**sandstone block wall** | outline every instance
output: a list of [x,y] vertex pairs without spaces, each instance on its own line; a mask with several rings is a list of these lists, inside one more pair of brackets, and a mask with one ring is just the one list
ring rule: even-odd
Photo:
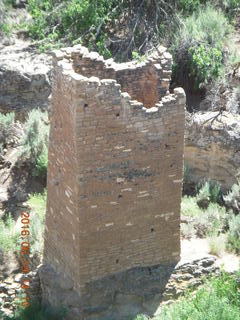
[[44,262],[50,264],[59,272],[65,273],[74,280],[74,286],[81,291],[87,283],[120,272],[134,268],[175,262],[179,260],[180,252],[180,205],[183,169],[183,157],[185,94],[181,88],[175,89],[173,93],[169,93],[168,89],[171,73],[171,56],[161,47],[144,62],[117,64],[112,61],[105,61],[97,53],[89,53],[86,48],[76,46],[55,52],[51,124],[49,154],[48,196],[45,239]]

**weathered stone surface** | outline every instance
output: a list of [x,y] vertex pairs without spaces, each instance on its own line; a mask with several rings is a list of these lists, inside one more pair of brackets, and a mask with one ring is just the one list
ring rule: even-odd
[[185,145],[185,161],[190,169],[190,176],[189,178],[196,182],[207,177],[212,180],[215,180],[221,183],[226,188],[230,187],[235,183],[239,177],[240,159],[240,115],[233,114],[226,112],[221,113],[217,112],[199,112],[187,115]]
[[215,264],[216,258],[209,256],[208,257],[176,265],[167,264],[150,267],[136,268],[122,272],[88,283],[80,296],[76,289],[65,289],[62,280],[63,274],[57,272],[49,265],[42,265],[39,270],[39,274],[42,288],[42,299],[43,305],[50,305],[53,307],[65,306],[68,311],[66,319],[77,320],[100,320],[98,319],[107,320],[123,320],[133,318],[138,314],[145,314],[149,316],[158,315],[161,311],[162,305],[173,301],[180,296],[190,287],[196,287],[202,284],[202,277],[208,274],[213,274],[219,271]]
[[21,269],[17,259],[15,256],[17,268],[13,271],[11,266],[13,258],[9,255],[5,254],[4,258],[5,258],[1,265],[0,272],[0,278],[1,282],[0,287],[0,312],[6,315],[13,315],[14,311],[17,305],[16,303],[22,297],[23,291],[21,287],[22,279],[26,278],[30,280],[30,289],[29,287],[28,292],[30,299],[31,303],[41,302],[41,292],[39,276],[37,270],[32,271],[27,274],[20,273]]
[[51,90],[49,78],[51,69],[50,64],[50,57],[45,54],[36,54],[28,42],[24,42],[16,39],[14,44],[0,48],[0,111],[3,112],[12,112],[10,111],[21,112],[37,107],[46,108],[48,105],[48,100]]

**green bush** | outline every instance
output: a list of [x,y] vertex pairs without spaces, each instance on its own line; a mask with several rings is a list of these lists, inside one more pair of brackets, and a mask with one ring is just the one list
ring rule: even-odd
[[219,277],[215,277],[207,282],[203,287],[197,290],[196,294],[189,293],[183,298],[169,306],[164,307],[161,315],[155,318],[157,320],[218,320],[240,320],[240,286],[236,276],[231,276],[224,273]]
[[181,215],[189,217],[194,217],[202,214],[203,210],[197,205],[197,202],[196,197],[186,196],[185,195],[182,199],[181,204]]
[[5,144],[7,139],[10,137],[13,130],[14,118],[14,113],[1,114],[0,112],[0,142],[3,146]]
[[40,194],[32,194],[29,199],[28,203],[31,209],[31,220],[30,224],[31,244],[31,249],[32,253],[39,252],[37,253],[42,253],[43,247],[44,221],[45,223],[46,202],[46,197],[47,195],[45,191],[44,193]]
[[12,251],[16,250],[18,244],[19,238],[19,234],[15,229],[15,223],[10,214],[7,217],[6,221],[0,220],[0,248],[4,251]]
[[13,6],[16,1],[14,0],[3,0],[3,3],[7,6]]
[[204,237],[216,235],[223,231],[225,229],[227,222],[227,213],[225,208],[220,206],[216,203],[209,203],[207,208],[203,209],[200,208],[197,203],[198,201],[196,197],[191,197],[185,196],[182,198],[181,209],[181,215],[190,218],[187,226],[183,223],[181,227],[181,232],[183,237],[187,238],[196,236],[200,237]]
[[[237,9],[237,0],[212,0],[208,1],[203,0],[138,1],[96,0],[29,0],[27,7],[33,18],[28,28],[30,34],[34,39],[41,40],[39,45],[42,50],[79,43],[85,45],[91,50],[96,50],[108,58],[112,55],[120,60],[131,59],[133,50],[144,55],[148,49],[160,42],[169,45],[176,34],[176,26],[180,27],[176,40],[173,52],[178,51],[177,55],[180,61],[183,56],[188,57],[188,64],[191,60],[191,52],[187,51],[194,44],[193,52],[198,58],[202,53],[201,48],[196,52],[195,46],[203,45],[203,49],[207,49],[208,54],[200,57],[207,63],[215,59],[220,60],[219,53],[222,59],[222,46],[219,46],[229,30],[228,20],[220,9],[226,12]],[[194,74],[200,70],[205,77],[207,70],[200,67],[195,58],[189,71]],[[219,74],[219,66],[217,62],[213,68],[208,71],[206,81]],[[185,36],[195,41],[186,44],[185,52],[177,50],[180,42],[183,46]],[[122,25],[124,25],[124,36],[120,36],[118,31],[122,31]],[[215,45],[207,39],[209,35],[214,41]],[[183,17],[179,21],[179,16]],[[201,76],[198,81],[202,80]]]
[[240,185],[238,184],[234,184],[231,188],[227,195],[223,196],[223,199],[227,208],[232,209],[235,213],[239,213],[240,207]]
[[240,8],[240,1],[238,0],[215,0],[216,5],[217,5],[225,11],[227,15],[230,19],[234,18],[239,12]]
[[198,85],[202,84],[207,83],[212,79],[217,78],[222,73],[223,67],[223,55],[222,51],[217,48],[213,48],[206,45],[201,44],[198,46],[194,46],[189,48],[189,53],[191,58],[189,66],[191,71],[191,74],[195,79]]
[[205,237],[210,235],[214,235],[218,234],[224,230],[226,226],[226,221],[227,217],[226,208],[222,207],[215,203],[210,203],[210,204],[206,210],[203,210],[202,214],[195,218],[194,225],[196,232],[197,236],[201,237]]
[[12,30],[12,28],[11,24],[8,23],[8,12],[10,7],[12,6],[13,0],[0,0],[0,35],[3,34],[1,35],[9,36]]
[[218,235],[212,235],[207,238],[209,247],[209,253],[213,255],[219,256],[220,257],[225,253],[226,247],[227,236],[226,234],[225,234]]
[[4,35],[9,36],[11,34],[12,28],[8,23],[1,23],[0,21],[0,30]]
[[189,14],[199,9],[200,6],[203,1],[199,0],[179,0],[177,4],[179,9],[180,10],[185,14]]
[[46,176],[48,164],[48,151],[47,146],[44,146],[43,150],[42,151],[38,156],[36,160],[36,162],[35,167],[33,171],[33,175],[36,176],[41,177]]
[[227,240],[227,246],[228,250],[234,252],[238,254],[240,253],[240,214],[236,215],[232,214],[229,216],[229,220],[228,222],[229,228]]
[[14,123],[14,113],[10,113],[4,114],[0,113],[0,128],[2,131],[2,128],[6,128],[12,124]]
[[46,175],[47,170],[48,146],[48,138],[49,130],[48,121],[48,117],[46,112],[44,113],[37,109],[33,110],[29,113],[28,119],[25,125],[25,133],[21,141],[22,150],[19,158],[29,161],[34,167],[33,172],[33,176],[41,176]]
[[218,183],[214,181],[206,181],[206,182],[198,184],[197,187],[197,201],[199,202],[205,200],[209,202],[209,203],[212,202],[216,203],[220,201],[221,199],[221,185]]
[[174,71],[175,77],[184,70],[191,79],[194,79],[195,84],[195,88],[199,88],[203,84],[215,79],[222,73],[223,65],[223,56],[224,44],[233,29],[228,20],[222,11],[211,6],[208,5],[204,7],[201,7],[191,15],[185,18],[182,18],[179,28],[171,49],[176,63]]
[[[32,194],[28,200],[28,204],[31,208],[30,221],[30,235],[31,249],[31,253],[37,253],[35,252],[41,253],[43,248],[43,240],[44,226],[46,206],[46,192],[40,194]],[[0,220],[0,248],[4,251],[13,251],[17,250],[20,240],[20,232],[16,230],[15,222],[11,216],[12,215],[8,215],[6,221]]]
[[49,48],[55,44],[61,45],[61,42],[69,44],[86,42],[89,48],[93,47],[106,57],[110,57],[111,55],[105,44],[106,36],[101,30],[104,26],[114,15],[113,7],[119,3],[115,0],[90,0],[73,0],[69,1],[43,0],[29,0],[28,5],[28,9],[33,17],[33,21],[29,28],[30,35],[35,39],[45,40],[41,48]]
[[199,45],[204,44],[214,47],[222,47],[222,46],[226,40],[226,36],[232,31],[233,31],[233,27],[229,23],[223,12],[209,5],[202,8],[193,13],[192,15],[182,20],[182,26],[177,34],[180,38],[176,40],[178,44],[187,46],[189,48],[195,44]]

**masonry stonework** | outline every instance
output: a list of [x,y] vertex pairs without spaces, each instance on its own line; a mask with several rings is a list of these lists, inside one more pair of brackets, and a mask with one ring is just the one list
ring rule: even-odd
[[[54,71],[49,152],[48,195],[45,238],[44,265],[67,278],[70,283],[68,299],[67,307],[75,310],[75,319],[93,319],[100,312],[104,320],[115,318],[123,319],[123,315],[114,309],[114,302],[106,304],[105,298],[110,291],[112,300],[122,285],[122,293],[126,300],[131,291],[128,283],[138,287],[139,295],[152,293],[152,286],[158,287],[156,294],[161,293],[169,273],[180,258],[180,205],[183,169],[185,95],[183,89],[177,88],[173,93],[169,92],[172,58],[165,48],[160,47],[142,63],[133,62],[118,64],[111,60],[106,61],[96,53],[89,53],[87,49],[81,46],[57,50],[54,55]],[[57,305],[57,301],[53,297],[54,293],[59,296],[59,287],[43,281],[43,300],[53,305]],[[162,270],[159,274],[161,281],[154,285],[154,276],[147,280],[140,274],[157,266]],[[136,314],[137,308],[127,314]],[[105,299],[102,294],[104,286]]]

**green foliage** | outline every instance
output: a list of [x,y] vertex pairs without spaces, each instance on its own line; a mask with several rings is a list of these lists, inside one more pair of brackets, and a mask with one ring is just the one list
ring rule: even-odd
[[178,2],[178,6],[179,10],[180,10],[185,14],[189,14],[197,10],[200,6],[203,1],[199,0],[179,0]]
[[9,36],[11,32],[11,26],[8,22],[7,20],[8,16],[8,12],[9,8],[12,4],[12,1],[10,0],[0,0],[0,36],[2,35]]
[[4,251],[12,251],[16,250],[19,238],[19,234],[15,229],[15,223],[11,216],[10,217],[10,213],[7,217],[6,221],[0,220],[0,248]]
[[8,140],[11,136],[13,130],[14,120],[14,113],[8,113],[5,115],[0,113],[0,143],[3,148],[7,142],[7,138]]
[[189,77],[195,81],[195,88],[199,88],[203,84],[215,79],[222,73],[223,65],[223,56],[224,44],[233,29],[228,20],[222,11],[211,6],[207,5],[208,6],[201,7],[191,15],[181,20],[180,26],[172,46],[172,52],[176,63],[174,71],[175,75],[183,70],[187,71]]
[[215,0],[217,5],[225,11],[227,15],[230,19],[234,18],[237,14],[240,8],[240,1],[238,0]]
[[224,273],[219,277],[215,277],[207,282],[203,287],[197,290],[196,294],[190,293],[177,302],[165,307],[164,308],[160,316],[155,318],[157,320],[204,320],[240,320],[240,288],[239,283],[236,278],[236,276],[231,276]]
[[197,199],[200,200],[205,199],[209,201],[210,202],[219,202],[221,197],[221,188],[220,184],[214,181],[207,181],[203,183],[200,183],[197,187],[198,191],[197,195]]
[[132,58],[138,62],[139,63],[144,62],[146,60],[146,56],[144,55],[141,56],[137,51],[133,51],[132,54]]
[[216,235],[212,235],[208,237],[209,253],[213,255],[219,256],[219,257],[223,255],[226,249],[226,244],[227,236],[226,234],[222,234],[218,236]]
[[1,23],[0,21],[0,30],[4,35],[9,36],[12,30],[12,27],[7,23]]
[[4,5],[9,6],[13,6],[15,2],[15,0],[3,0]]
[[31,304],[29,307],[25,308],[21,308],[19,307],[15,312],[13,316],[2,315],[0,314],[2,320],[63,320],[67,313],[67,311],[63,308],[59,310],[52,309],[48,308],[43,308],[38,304]]
[[96,47],[97,51],[101,54],[106,58],[111,58],[112,56],[112,55],[111,51],[107,48],[106,43],[106,36],[102,36],[98,38],[100,39],[96,41]]
[[181,211],[181,215],[190,218],[188,225],[182,224],[182,230],[181,230],[183,237],[187,238],[195,236],[204,237],[212,235],[216,235],[224,229],[226,225],[227,214],[225,208],[220,206],[216,203],[210,203],[207,208],[203,209],[200,208],[197,203],[198,201],[196,197],[191,197],[185,196],[182,198]]
[[200,84],[207,83],[212,79],[216,78],[222,73],[223,65],[223,55],[222,51],[217,48],[212,48],[202,44],[198,46],[190,47],[188,51],[191,57],[190,64],[189,64],[191,75],[194,77],[198,87]]
[[113,3],[117,4],[117,2],[113,0],[104,0],[100,1],[96,0],[80,0],[62,1],[62,2],[54,0],[29,0],[28,9],[33,17],[33,21],[29,28],[30,35],[36,39],[44,40],[43,44],[41,44],[41,49],[51,48],[51,46],[57,43],[59,47],[62,41],[70,43],[80,43],[84,40],[88,42],[88,48],[95,44],[95,48],[106,57],[110,57],[111,55],[105,44],[106,36],[100,31],[108,20],[113,17],[112,12]]
[[14,123],[14,113],[10,113],[4,114],[0,113],[0,130],[1,130],[8,127],[12,124]]
[[229,216],[229,220],[228,222],[229,228],[227,242],[227,246],[228,250],[234,252],[238,254],[240,253],[240,214],[236,215],[232,214]]
[[36,159],[36,162],[35,167],[33,171],[33,175],[35,176],[39,176],[41,177],[46,176],[48,164],[48,151],[47,146],[44,146],[44,147],[41,152]]
[[221,47],[225,41],[227,36],[233,29],[229,23],[223,12],[213,7],[208,5],[195,12],[190,16],[182,20],[182,27],[177,35],[181,37],[178,41],[179,44],[183,44],[185,42],[190,44],[189,47],[191,47],[191,44],[206,44],[213,47]]
[[224,201],[226,206],[230,209],[232,209],[235,213],[239,213],[240,205],[240,185],[238,184],[234,184],[231,188],[227,195],[223,196]]
[[201,214],[195,219],[194,226],[196,230],[196,234],[201,237],[207,236],[210,235],[215,235],[223,231],[226,225],[226,210],[224,207],[220,207],[218,204],[214,203],[210,203],[210,204],[207,209],[202,211],[202,214]]
[[30,225],[31,243],[31,251],[35,253],[36,252],[42,253],[43,245],[44,223],[45,221],[46,201],[46,197],[47,195],[45,191],[44,193],[40,194],[32,194],[29,199],[28,203],[31,208],[31,221]]
[[36,193],[31,195],[28,201],[28,203],[32,210],[38,214],[41,218],[41,219],[44,217],[46,208],[46,202],[47,194],[45,190],[43,193]]
[[[213,62],[215,58],[219,59],[219,52],[222,58],[222,47],[218,45],[224,39],[229,28],[228,20],[220,10],[220,7],[226,13],[236,9],[238,5],[238,0],[178,0],[162,1],[92,0],[29,0],[27,7],[33,18],[28,28],[30,34],[34,39],[41,40],[39,44],[41,51],[53,48],[80,43],[87,46],[91,50],[96,50],[108,58],[113,55],[121,60],[132,57],[132,52],[138,52],[142,55],[151,47],[158,42],[167,44],[172,43],[176,30],[176,26],[180,26],[179,33],[176,38],[184,41],[184,36],[190,36],[194,41],[194,50],[195,58],[192,65],[194,75],[200,69],[205,77],[206,69],[204,73],[197,62],[201,58],[206,62]],[[217,62],[213,69],[207,75],[209,79],[219,74]],[[196,46],[203,45],[202,49],[207,49],[208,56],[201,57],[202,52],[201,48],[197,51]],[[186,48],[185,52],[191,59],[191,54],[187,51],[193,45],[191,41]],[[124,27],[124,37],[118,35],[118,31],[122,31],[122,23]],[[202,37],[214,39],[215,45]],[[178,46],[175,42],[175,51]],[[179,16],[183,17],[179,22]],[[201,39],[197,38],[201,34]]]
[[189,217],[193,217],[201,215],[203,211],[197,204],[197,202],[196,197],[185,196],[182,198],[181,207],[181,215]]
[[[30,235],[31,249],[31,253],[42,252],[43,246],[43,240],[44,226],[46,206],[46,191],[42,194],[32,194],[28,200],[28,204],[31,208],[30,221]],[[8,215],[6,221],[0,220],[0,248],[4,251],[13,251],[17,250],[19,244],[20,238],[20,232],[16,229],[15,222],[12,217]]]
[[44,113],[37,109],[33,110],[29,113],[28,119],[25,125],[25,133],[21,141],[22,149],[20,157],[31,162],[34,166],[33,175],[38,176],[46,175],[47,170],[48,144],[48,138],[49,128],[48,124],[47,113]]

